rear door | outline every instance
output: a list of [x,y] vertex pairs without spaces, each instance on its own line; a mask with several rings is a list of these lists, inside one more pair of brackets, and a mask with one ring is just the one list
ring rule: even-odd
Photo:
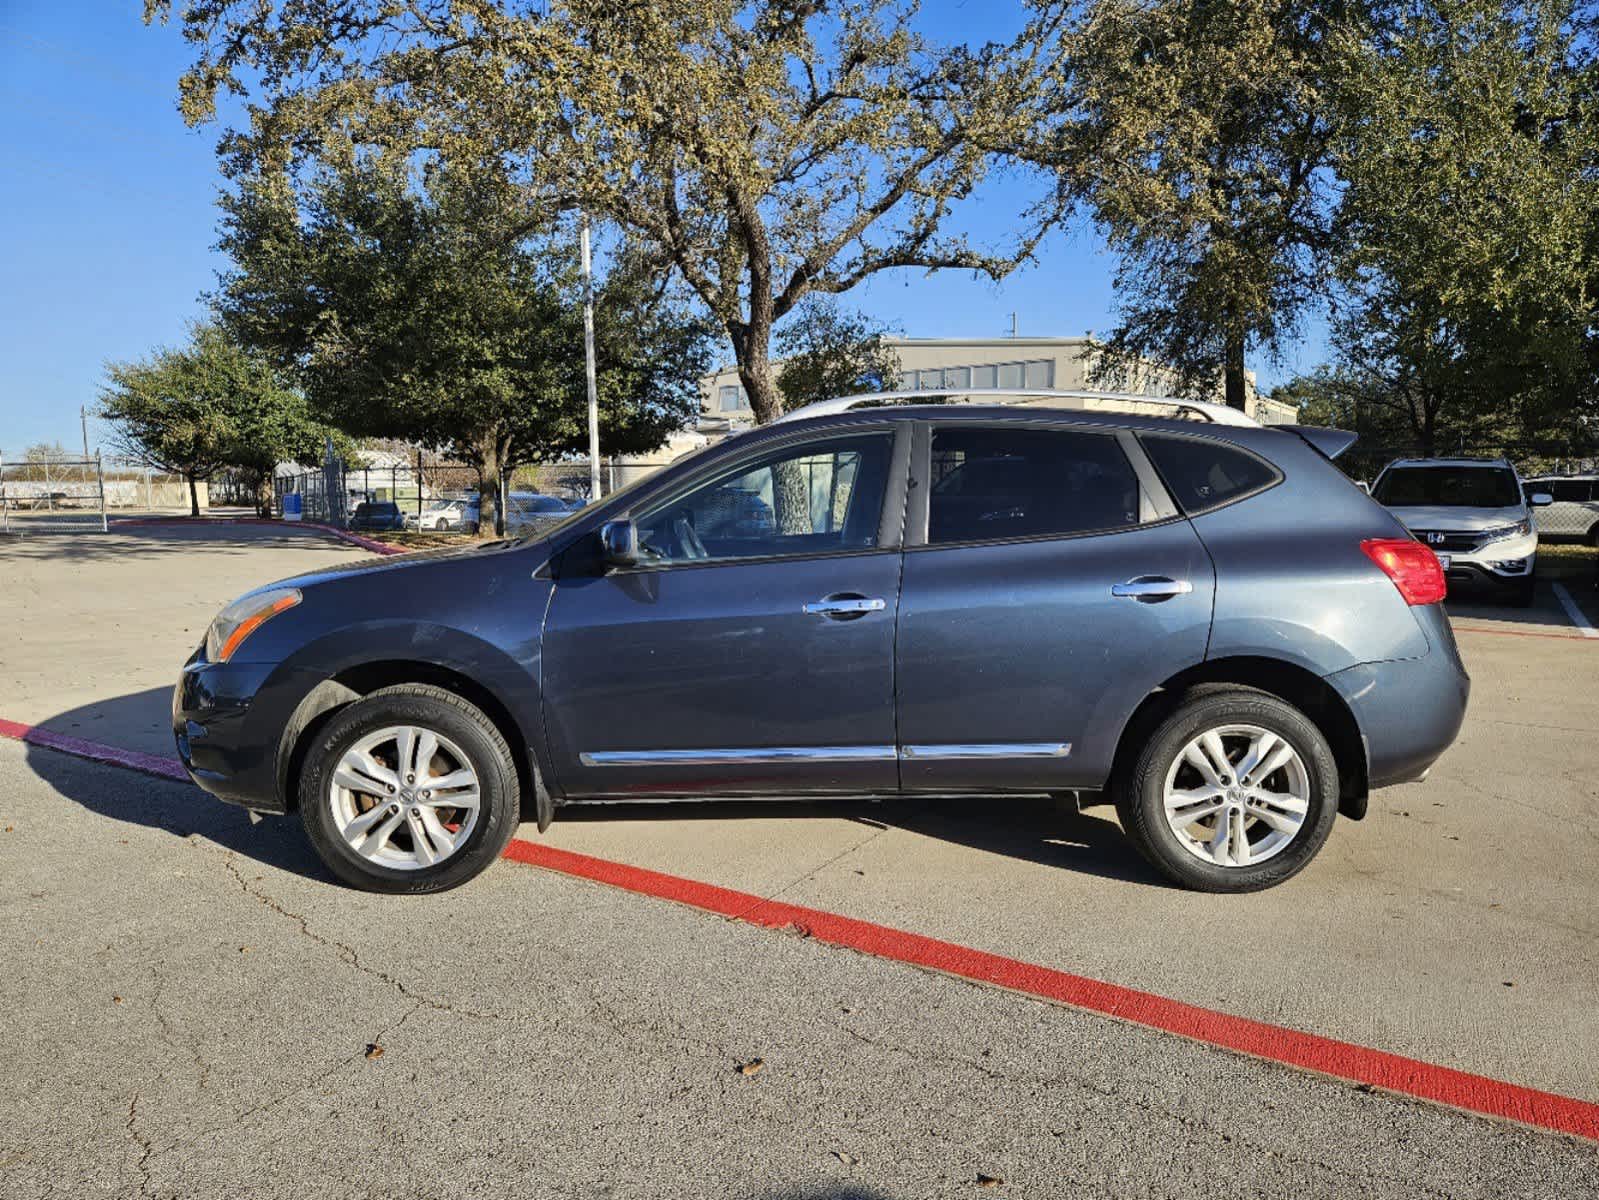
[[628,569],[562,568],[545,624],[542,677],[546,727],[558,782],[569,797],[895,792],[893,650],[901,568],[900,538],[910,427],[856,425],[803,435],[710,468],[666,494],[643,499],[632,516],[649,561]]
[[1215,586],[1209,557],[1187,520],[1180,517],[1134,439],[1126,432],[1042,421],[987,424],[959,421],[921,427],[913,471],[897,652],[901,786],[914,791],[1069,788],[1103,783],[1123,724],[1146,694],[1175,672],[1204,658]]

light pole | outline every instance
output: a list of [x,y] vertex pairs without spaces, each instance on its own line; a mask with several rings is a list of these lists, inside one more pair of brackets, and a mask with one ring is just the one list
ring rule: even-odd
[[590,467],[590,502],[599,501],[601,492],[599,427],[598,420],[593,291],[589,220],[585,214],[582,219],[580,235],[584,309],[585,368],[587,392],[587,412]]

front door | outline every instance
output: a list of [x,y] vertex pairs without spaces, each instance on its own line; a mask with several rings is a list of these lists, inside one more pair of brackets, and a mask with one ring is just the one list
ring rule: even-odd
[[935,427],[915,472],[930,483],[912,490],[914,518],[905,553],[898,646],[900,750],[905,791],[1096,788],[1105,780],[1123,723],[1147,694],[1182,667],[1202,661],[1208,640],[1214,590],[1212,562],[1189,522],[1177,514],[1136,444],[1124,433],[1026,423],[987,426],[955,422]]
[[647,561],[636,568],[561,572],[545,623],[542,676],[546,726],[558,784],[568,797],[816,794],[896,791],[893,654],[900,576],[900,504],[885,506],[885,497],[901,491],[893,427],[851,427],[784,442],[704,473],[668,494],[643,500],[633,516]]

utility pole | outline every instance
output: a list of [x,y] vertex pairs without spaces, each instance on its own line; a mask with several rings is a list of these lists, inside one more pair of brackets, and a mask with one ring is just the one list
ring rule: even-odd
[[1011,329],[1010,336],[1014,338],[1018,337],[1018,312],[1014,311],[1011,314]]
[[87,430],[86,406],[80,404],[80,418],[82,433],[83,455],[84,460],[87,461],[89,457]]
[[583,284],[585,361],[590,469],[590,502],[599,501],[601,494],[599,426],[598,420],[593,288],[589,221],[585,213],[581,225],[581,263]]

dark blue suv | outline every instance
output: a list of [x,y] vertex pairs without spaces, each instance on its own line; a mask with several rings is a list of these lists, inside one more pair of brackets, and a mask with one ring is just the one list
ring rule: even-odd
[[427,892],[460,884],[498,857],[525,812],[543,829],[562,804],[622,799],[1075,793],[1114,802],[1131,841],[1171,880],[1214,892],[1259,890],[1296,874],[1322,846],[1338,813],[1361,818],[1370,788],[1421,778],[1458,733],[1470,688],[1441,605],[1445,586],[1437,558],[1328,460],[1353,438],[1335,431],[1262,427],[1211,405],[1170,405],[1168,418],[1082,410],[1063,394],[1011,404],[924,404],[893,397],[832,402],[684,458],[527,539],[395,557],[299,577],[249,594],[222,611],[183,672],[173,701],[176,742],[196,782],[220,798],[266,812],[299,809],[312,842],[335,875],[364,889]]

